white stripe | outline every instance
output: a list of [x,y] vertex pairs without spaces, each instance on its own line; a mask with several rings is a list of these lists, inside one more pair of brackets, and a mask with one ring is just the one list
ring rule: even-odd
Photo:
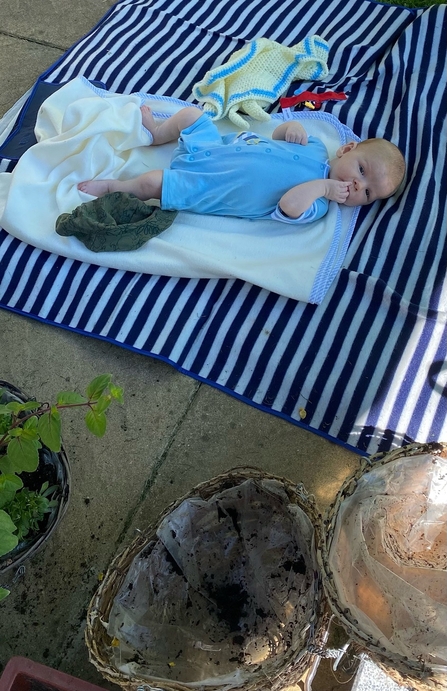
[[269,294],[266,290],[262,290],[257,297],[240,326],[238,332],[234,334],[234,340],[231,348],[228,352],[226,358],[225,363],[222,367],[221,372],[216,382],[224,386],[238,360],[241,349],[245,346],[245,341]]
[[[254,402],[261,404],[269,387],[274,380],[277,385],[278,376],[276,372],[279,363],[285,351],[288,347],[296,329],[305,307],[302,303],[298,303],[296,308],[291,315],[271,356],[259,385],[258,389],[253,397]],[[291,382],[299,364],[307,351],[313,337],[314,329],[318,323],[317,310],[312,317],[305,333],[301,335],[300,343],[284,375],[276,397],[272,402],[275,410],[281,410],[289,392]],[[277,319],[281,318],[281,314],[277,314]]]
[[[52,284],[51,288],[39,312],[39,316],[45,319],[53,307],[59,295],[64,281],[73,265],[74,260],[69,259],[65,259],[59,269],[56,277]],[[50,255],[56,259],[60,258],[56,255]],[[45,271],[47,267],[45,263]]]
[[[113,43],[112,51],[108,52],[95,66],[96,74],[101,74],[101,78],[103,82],[108,83],[112,74],[120,67],[122,67],[115,79],[109,86],[109,91],[115,91],[117,86],[130,71],[133,63],[125,61],[122,65],[123,56],[129,54],[133,48],[133,45],[142,38],[147,31],[144,27],[148,25],[148,17],[142,14],[138,22],[135,21],[135,14],[134,12],[123,26],[119,25],[116,32],[118,34],[128,25],[136,25],[132,27],[132,35],[135,37],[129,46],[129,35],[125,33]],[[150,32],[156,32],[158,24],[162,24],[163,19],[158,17],[158,22],[153,22],[150,26]],[[111,58],[111,52],[117,56],[104,71],[102,75],[100,70]],[[129,84],[125,91],[129,93],[133,91]],[[147,53],[147,44],[143,50]],[[97,52],[102,53],[101,48]]]
[[[129,311],[129,312],[114,340],[124,343],[138,318],[140,312],[144,307],[150,298],[150,294],[157,282],[157,277],[153,276],[143,288],[141,288],[140,292]],[[133,343],[128,344],[133,346]]]
[[[195,359],[210,328],[214,326],[213,321],[213,317],[220,308],[230,290],[235,282],[232,278],[227,283],[218,300],[212,309],[212,315],[208,318],[208,322],[205,328],[203,328],[191,347],[191,349],[184,361],[183,366],[186,369],[190,369]],[[219,352],[220,344],[220,339],[224,337],[232,323],[235,315],[238,311],[238,307],[234,304],[227,313],[216,335],[213,343],[208,353],[204,366],[200,372],[200,376],[206,377],[216,358]],[[250,288],[250,284],[245,284],[238,294],[238,301],[242,301]]]
[[[111,328],[112,330],[113,325],[130,294],[135,294],[136,288],[140,275],[138,274],[133,274],[131,281],[127,285],[124,291],[120,296],[113,310],[99,333],[106,338]],[[102,312],[99,312],[96,322],[101,316]],[[121,275],[122,272],[117,272]]]
[[89,265],[85,263],[81,263],[79,267],[73,280],[67,292],[65,299],[62,304],[58,312],[54,318],[55,323],[63,323],[65,314],[70,307],[76,291],[85,273],[88,269]]
[[[17,266],[21,258],[27,247],[27,244],[21,242],[16,250],[10,258],[7,269],[0,274],[0,287],[2,288],[2,292],[7,290],[8,288],[11,277],[16,273]],[[26,279],[23,274],[11,298],[8,303],[8,305],[13,306],[17,300],[17,296],[21,295]],[[6,252],[10,245],[17,241],[12,236],[8,235],[4,245]]]
[[[58,256],[51,254],[41,269],[33,285],[32,292],[22,307],[23,312],[29,312],[31,309],[37,297],[43,286],[48,274],[58,259]],[[34,264],[38,259],[41,252],[37,249],[33,254]]]
[[[180,279],[178,278],[171,278],[162,289],[156,300],[152,304],[151,309],[146,321],[133,345],[135,348],[142,349],[144,346],[146,341],[150,335],[153,327],[165,305],[168,298]],[[152,349],[156,351],[159,349]]]
[[[185,37],[184,28],[179,26],[175,31],[174,29],[176,22],[176,17],[169,17],[165,27],[160,29],[157,39],[167,39],[161,41],[161,44],[157,51],[152,52],[150,56],[151,62],[156,65],[156,69],[152,73],[148,71],[148,66],[144,60],[138,71],[134,71],[136,65],[143,57],[147,55],[147,45],[143,45],[138,52],[133,54],[131,59],[126,66],[126,72],[129,71],[133,76],[129,77],[126,84],[126,90],[134,91],[137,83],[143,79],[150,85],[162,76],[163,72],[168,64],[172,70],[172,62],[180,47],[183,43]],[[112,83],[111,90],[114,91],[122,79],[121,73]],[[197,39],[195,30],[192,36],[188,34],[190,41],[195,37]],[[162,62],[158,63],[162,57],[166,58]]]
[[[166,58],[163,62],[158,65],[157,70],[157,75],[161,75],[165,71],[164,87],[168,92],[172,92],[171,85],[183,71],[184,67],[190,62],[192,50],[186,51],[191,44],[195,51],[199,52],[203,46],[209,42],[209,36],[204,36],[199,41],[197,35],[191,32],[189,39],[180,41],[182,53],[184,50],[186,54],[176,62],[175,70],[169,69],[169,66],[172,60],[172,54]],[[176,93],[181,94],[186,88],[190,89],[190,77],[188,76],[180,85],[176,87]],[[220,45],[224,42],[224,37],[219,37],[213,46],[213,50],[217,50]],[[130,84],[135,83],[133,80]]]
[[[394,402],[401,396],[400,391],[400,387],[404,381],[408,381],[409,376],[413,378],[413,384],[407,396],[407,400],[413,402],[413,405],[408,405],[403,407],[403,411],[395,427],[396,432],[402,439],[411,425],[411,419],[415,412],[415,407],[417,407],[417,402],[426,383],[427,373],[427,367],[419,366],[418,370],[409,372],[405,369],[405,365],[409,362],[413,354],[416,349],[420,338],[423,333],[424,323],[421,319],[417,324],[410,339],[406,350],[401,359],[393,380],[392,393],[389,398],[384,403],[378,423],[379,429],[385,429],[390,427],[390,423],[382,428],[382,421],[387,414],[391,417]],[[425,355],[425,361],[426,365],[432,362],[439,344],[439,339],[444,337],[441,325],[437,325],[432,338],[429,342]],[[439,395],[433,397],[439,401]],[[416,441],[419,441],[419,437],[416,437]],[[432,409],[435,413],[436,408]]]
[[71,327],[76,328],[79,320],[87,306],[97,286],[108,269],[105,267],[98,267],[85,289],[78,303],[77,307],[69,324]]
[[[250,380],[264,349],[268,342],[270,334],[275,326],[288,299],[280,295],[258,335],[254,343],[247,361],[245,369],[241,372],[240,377],[234,390],[239,394],[243,394]],[[263,378],[263,382],[258,387],[256,393],[256,399],[262,402],[272,379]],[[270,357],[270,362],[276,366],[278,365],[274,358]]]
[[111,299],[114,290],[123,276],[125,272],[116,270],[110,280],[101,296],[100,300],[92,311],[90,316],[83,329],[87,332],[92,332],[94,329],[104,310],[104,303],[106,304]]
[[[22,271],[21,278],[8,303],[12,306],[20,299],[34,265],[41,251],[34,248],[27,260],[25,265]],[[10,269],[14,272],[27,247],[26,243],[20,243],[19,251],[14,253],[12,260],[9,265]]]
[[[415,396],[419,397],[421,391],[426,385],[429,367],[435,360],[440,345],[444,345],[444,353],[446,348],[445,337],[445,326],[441,323],[437,323],[434,327],[425,356],[425,367],[419,368],[412,388],[408,396],[408,400],[417,400]],[[442,399],[442,394],[434,389],[428,401],[425,405],[425,410],[415,436],[415,440],[423,439],[427,439],[432,423],[435,418],[439,404]],[[411,422],[412,412],[411,407],[406,405],[399,421],[399,425],[404,429],[409,426]],[[440,440],[446,439],[447,437],[441,436]],[[445,429],[447,429],[447,419],[446,421]]]
[[[103,49],[104,43],[113,39],[114,31],[117,33],[131,21],[133,9],[128,7],[121,9],[116,8],[116,14],[107,22],[96,30],[93,34],[87,34],[65,57],[55,70],[51,72],[51,81],[57,81],[60,74],[68,65],[69,69],[64,76],[64,82],[69,80],[85,71],[85,61],[87,58],[87,53],[92,53],[91,57],[95,58]],[[129,13],[129,18],[126,22],[125,18]],[[112,30],[114,25],[116,25],[116,29]],[[105,39],[107,34],[109,34],[109,38]],[[93,49],[97,46],[96,50]]]
[[[182,332],[173,346],[169,354],[170,360],[176,362],[181,355],[190,334],[196,326],[197,322],[202,322],[206,317],[205,311],[209,300],[213,291],[215,281],[211,281],[210,283],[202,293],[195,306]],[[153,349],[156,352],[160,352],[165,346],[166,341],[169,337],[169,334],[166,334],[164,329]],[[188,292],[184,291],[182,295],[186,298],[185,303],[192,293],[194,289],[195,285],[193,284]],[[181,314],[177,308],[178,302],[173,311],[175,318],[174,329],[176,321],[180,318]],[[191,280],[188,285],[191,285]]]
[[[346,411],[350,403],[352,392],[359,383],[363,384],[364,394],[363,400],[357,417],[355,426],[359,428],[363,427],[368,417],[372,405],[382,384],[380,373],[386,372],[389,357],[401,333],[407,313],[406,307],[400,306],[385,342],[382,334],[380,344],[382,353],[376,365],[375,370],[370,372],[371,380],[365,380],[363,369],[373,349],[377,344],[381,327],[386,318],[392,295],[392,290],[386,291],[380,308],[370,326],[368,337],[359,336],[358,331],[367,312],[371,299],[370,294],[374,287],[374,280],[370,279],[370,289],[360,304],[346,338],[340,351],[340,356],[334,364],[334,370],[321,395],[322,402],[339,386],[343,387],[344,393],[340,401],[340,410]],[[350,376],[342,381],[338,381],[343,366],[353,343],[358,342],[360,337],[362,341],[361,357],[352,363],[353,367]],[[324,421],[324,406],[313,415],[312,424],[318,426]],[[341,416],[331,424],[331,434],[337,436],[344,421]]]
[[[216,33],[220,32],[220,27],[225,27],[230,17],[238,18],[241,6],[246,8],[247,4],[244,0],[240,0],[233,3],[227,4],[228,3],[216,4],[209,3],[205,10],[204,5],[201,5],[197,12],[193,15],[189,21],[193,24],[194,23],[208,31],[212,31]],[[219,24],[215,25],[213,22],[215,18],[226,6],[227,10]],[[234,39],[238,37],[234,33],[233,25],[225,30],[226,37]]]

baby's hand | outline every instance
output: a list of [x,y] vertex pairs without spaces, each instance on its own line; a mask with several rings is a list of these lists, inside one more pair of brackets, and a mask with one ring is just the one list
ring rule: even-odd
[[330,200],[343,204],[347,199],[349,195],[349,190],[352,183],[350,182],[344,182],[328,179],[325,180],[326,186],[325,197]]
[[307,145],[308,141],[308,136],[303,126],[298,121],[292,121],[287,124],[287,128],[285,134],[285,141],[290,143],[294,143],[303,145]]

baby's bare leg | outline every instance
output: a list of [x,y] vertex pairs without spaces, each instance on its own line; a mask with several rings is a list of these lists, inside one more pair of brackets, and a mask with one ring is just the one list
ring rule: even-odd
[[150,199],[161,199],[161,191],[163,174],[163,170],[154,170],[129,180],[124,181],[116,180],[94,180],[81,182],[77,186],[79,190],[97,197],[101,197],[110,192],[123,192],[133,194],[142,201],[146,201]]
[[202,111],[195,107],[185,107],[167,119],[160,121],[156,121],[149,106],[141,106],[142,120],[143,125],[150,131],[153,137],[153,144],[158,145],[177,140],[182,130],[190,126],[202,115]]

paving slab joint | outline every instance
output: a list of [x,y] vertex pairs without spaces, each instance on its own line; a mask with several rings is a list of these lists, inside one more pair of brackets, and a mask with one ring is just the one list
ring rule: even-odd
[[129,512],[125,521],[122,529],[116,541],[115,550],[118,550],[138,510],[150,491],[154,484],[162,466],[168,456],[170,449],[190,410],[203,383],[197,381],[193,390],[186,403],[183,413],[176,422],[161,454],[154,464],[150,474],[143,488],[139,499],[134,506]]

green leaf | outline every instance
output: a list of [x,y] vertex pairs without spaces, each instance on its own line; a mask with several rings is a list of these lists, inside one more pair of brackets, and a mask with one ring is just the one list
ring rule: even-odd
[[35,440],[33,441],[38,441],[40,437],[39,434],[38,430],[36,425],[36,428],[30,427],[32,428],[23,428],[21,437],[24,439]]
[[0,601],[7,597],[10,593],[11,592],[7,589],[2,587],[0,587]]
[[3,530],[13,532],[17,529],[10,517],[5,511],[1,510],[0,511],[0,530]]
[[6,554],[16,547],[18,543],[18,537],[13,534],[16,529],[15,525],[8,514],[4,511],[0,509],[0,556]]
[[50,411],[41,416],[38,421],[38,430],[43,444],[47,446],[51,450],[55,452],[59,452],[61,448],[61,419],[59,411],[53,406]]
[[40,402],[32,401],[28,401],[21,404],[20,403],[21,408],[19,409],[22,411],[35,410],[39,408],[42,404]]
[[23,405],[19,403],[14,401],[12,401],[6,404],[6,408],[10,411],[17,413],[21,411],[22,410],[21,405]]
[[96,437],[101,437],[105,434],[107,421],[106,417],[104,413],[98,413],[94,410],[90,410],[85,417],[85,422],[89,431],[93,433]]
[[103,413],[109,406],[112,400],[111,394],[107,396],[100,396],[100,398],[99,398],[94,406],[94,410],[98,413]]
[[37,416],[32,416],[26,420],[23,425],[23,428],[28,430],[33,429],[37,429],[38,424],[38,420]]
[[123,395],[123,388],[112,384],[110,384],[109,389],[112,396],[115,399],[122,404],[124,402]]
[[5,455],[0,457],[0,472],[6,475],[13,474],[17,471],[14,465],[10,460],[7,455]]
[[[42,496],[46,498],[52,495],[55,491],[59,489],[59,485],[55,485],[49,486],[47,481],[42,487],[39,493]],[[57,505],[59,502],[57,499],[56,501]]]
[[57,398],[57,405],[66,405],[87,403],[87,399],[83,396],[75,392],[71,391],[63,391],[58,393]]
[[113,375],[107,374],[103,374],[105,375],[100,375],[91,381],[87,388],[87,395],[90,401],[96,401],[103,393],[110,383]]
[[21,479],[16,475],[12,474],[2,474],[0,477],[0,508],[2,508],[11,501],[14,497],[17,491],[23,487],[23,483]]
[[38,444],[36,441],[25,439],[22,436],[11,440],[8,445],[8,457],[15,467],[15,472],[20,472],[24,471],[29,472],[33,472],[37,469],[39,460],[38,453]]
[[4,404],[0,404],[0,415],[9,415],[11,414],[11,410]]
[[9,436],[12,438],[14,438],[22,436],[23,432],[22,428],[20,427],[16,427],[18,428],[11,429],[9,432]]

